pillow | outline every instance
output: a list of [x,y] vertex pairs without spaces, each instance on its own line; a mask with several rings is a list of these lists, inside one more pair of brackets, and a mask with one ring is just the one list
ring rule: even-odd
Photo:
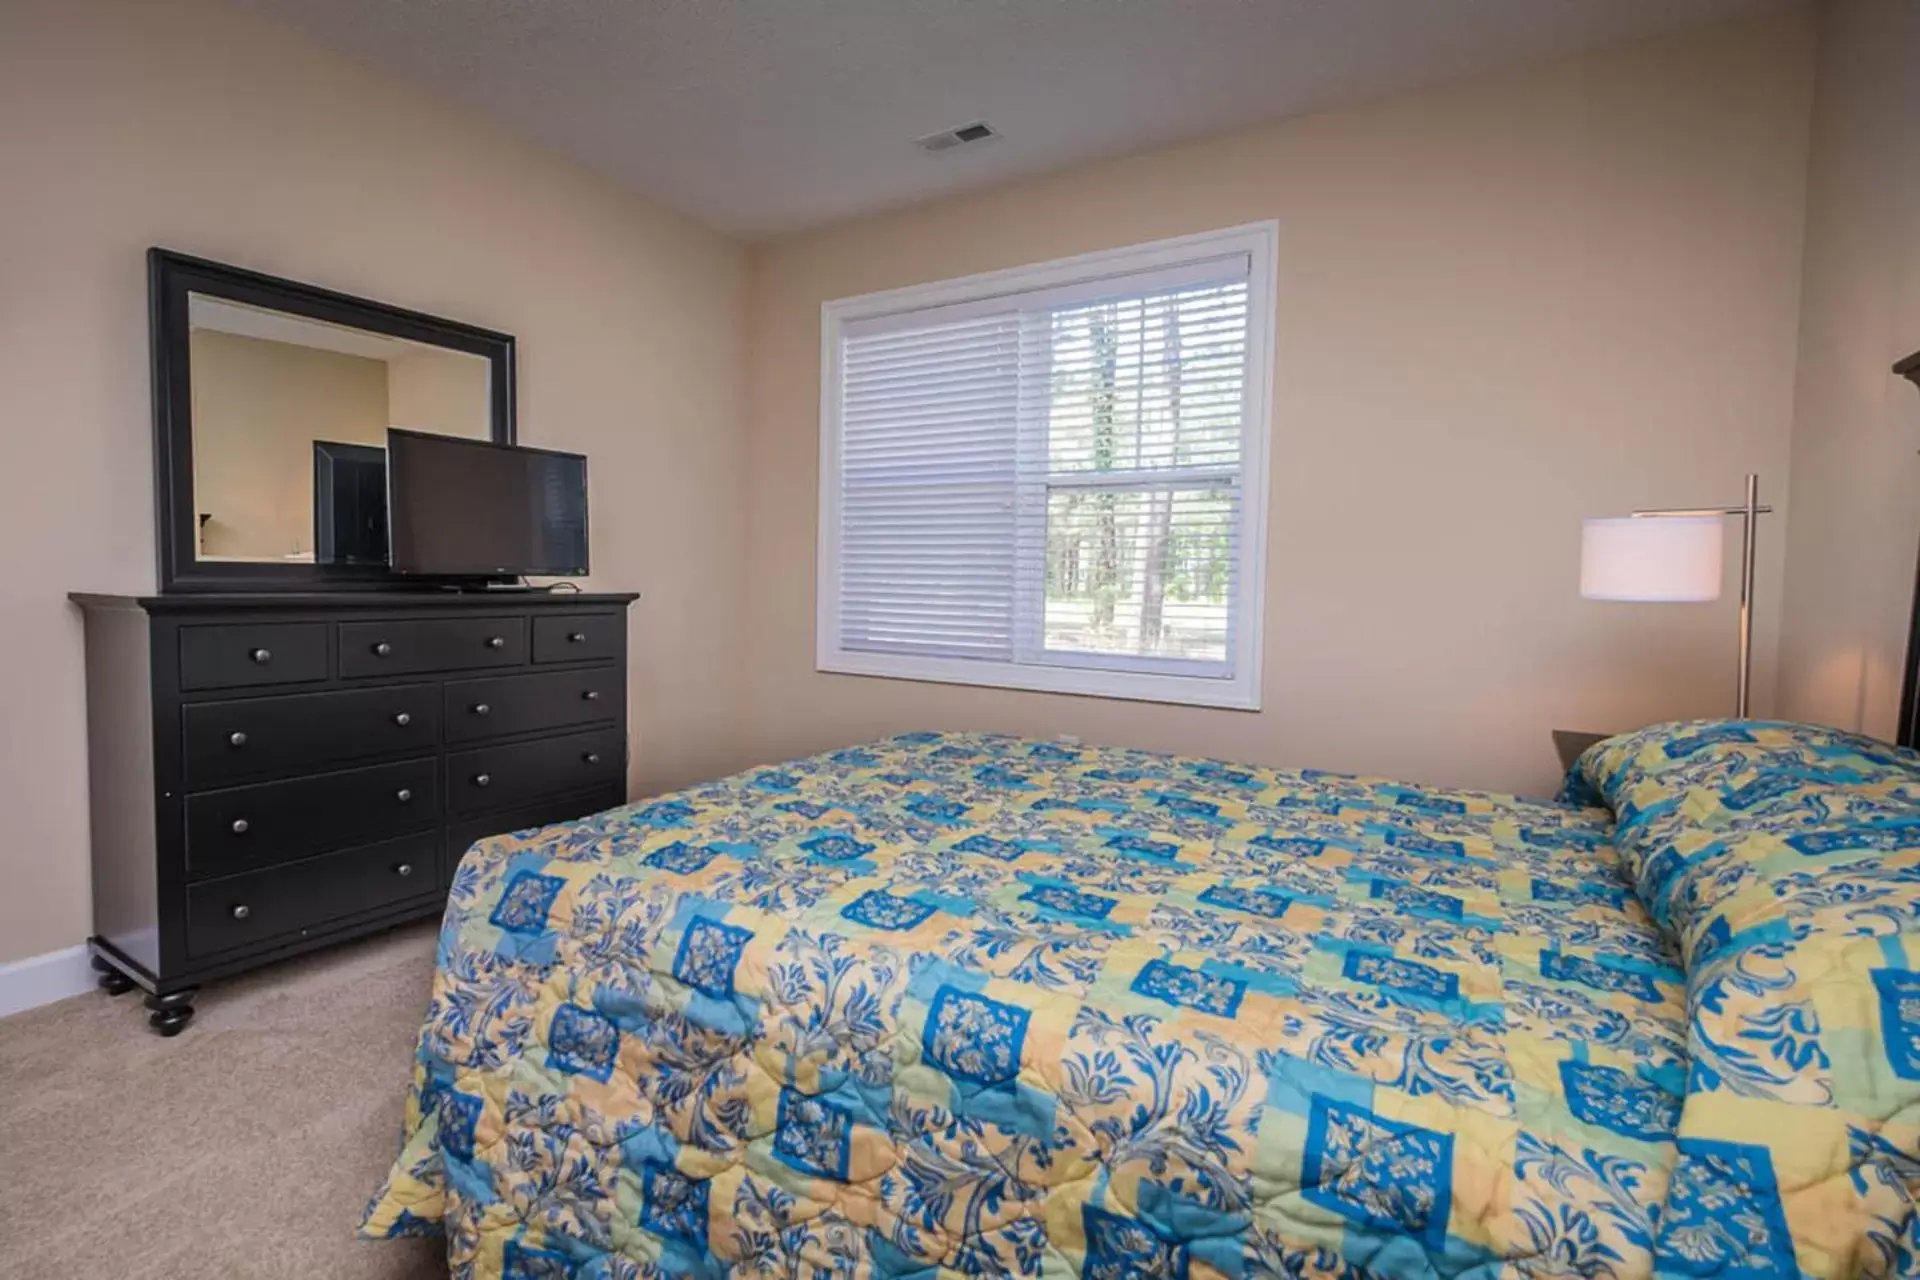
[[1595,744],[1576,765],[1576,774],[1614,811],[1615,842],[1639,898],[1679,945],[1687,980],[1689,1077],[1678,1135],[1678,1153],[1655,1246],[1662,1274],[1740,1277],[1889,1274],[1920,1267],[1920,763],[1920,755],[1857,735],[1805,725],[1752,721],[1694,721],[1653,727]]

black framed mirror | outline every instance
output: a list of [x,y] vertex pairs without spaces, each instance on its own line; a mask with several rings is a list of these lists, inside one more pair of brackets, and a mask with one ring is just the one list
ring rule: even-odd
[[148,254],[155,435],[158,567],[160,591],[400,589],[422,585],[391,574],[385,564],[385,492],[370,472],[390,426],[510,444],[515,442],[515,345],[513,336],[154,247]]

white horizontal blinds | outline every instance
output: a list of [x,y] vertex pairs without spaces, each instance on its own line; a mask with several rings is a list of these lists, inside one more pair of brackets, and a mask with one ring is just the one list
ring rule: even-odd
[[935,311],[848,325],[841,349],[839,629],[841,646],[849,650],[999,660],[1011,658],[1014,624],[1016,434],[1018,429],[1018,316],[1004,309],[996,313],[963,315]]
[[1024,560],[1042,567],[1027,578],[1020,637],[1024,660],[1232,678],[1234,668],[1243,442],[1247,385],[1248,265],[1244,255],[1106,285],[1104,295],[1023,306],[1020,377],[1023,436],[1020,539]]

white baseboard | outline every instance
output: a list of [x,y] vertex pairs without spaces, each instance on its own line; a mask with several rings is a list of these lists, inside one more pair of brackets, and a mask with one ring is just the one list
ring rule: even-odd
[[92,990],[96,982],[87,948],[84,944],[0,965],[0,1018]]

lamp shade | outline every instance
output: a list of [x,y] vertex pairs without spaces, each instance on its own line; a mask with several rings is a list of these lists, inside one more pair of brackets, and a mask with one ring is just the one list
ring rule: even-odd
[[1700,602],[1718,599],[1722,590],[1723,518],[1716,516],[1590,518],[1583,522],[1581,594],[1590,599],[1617,601],[1670,602]]

